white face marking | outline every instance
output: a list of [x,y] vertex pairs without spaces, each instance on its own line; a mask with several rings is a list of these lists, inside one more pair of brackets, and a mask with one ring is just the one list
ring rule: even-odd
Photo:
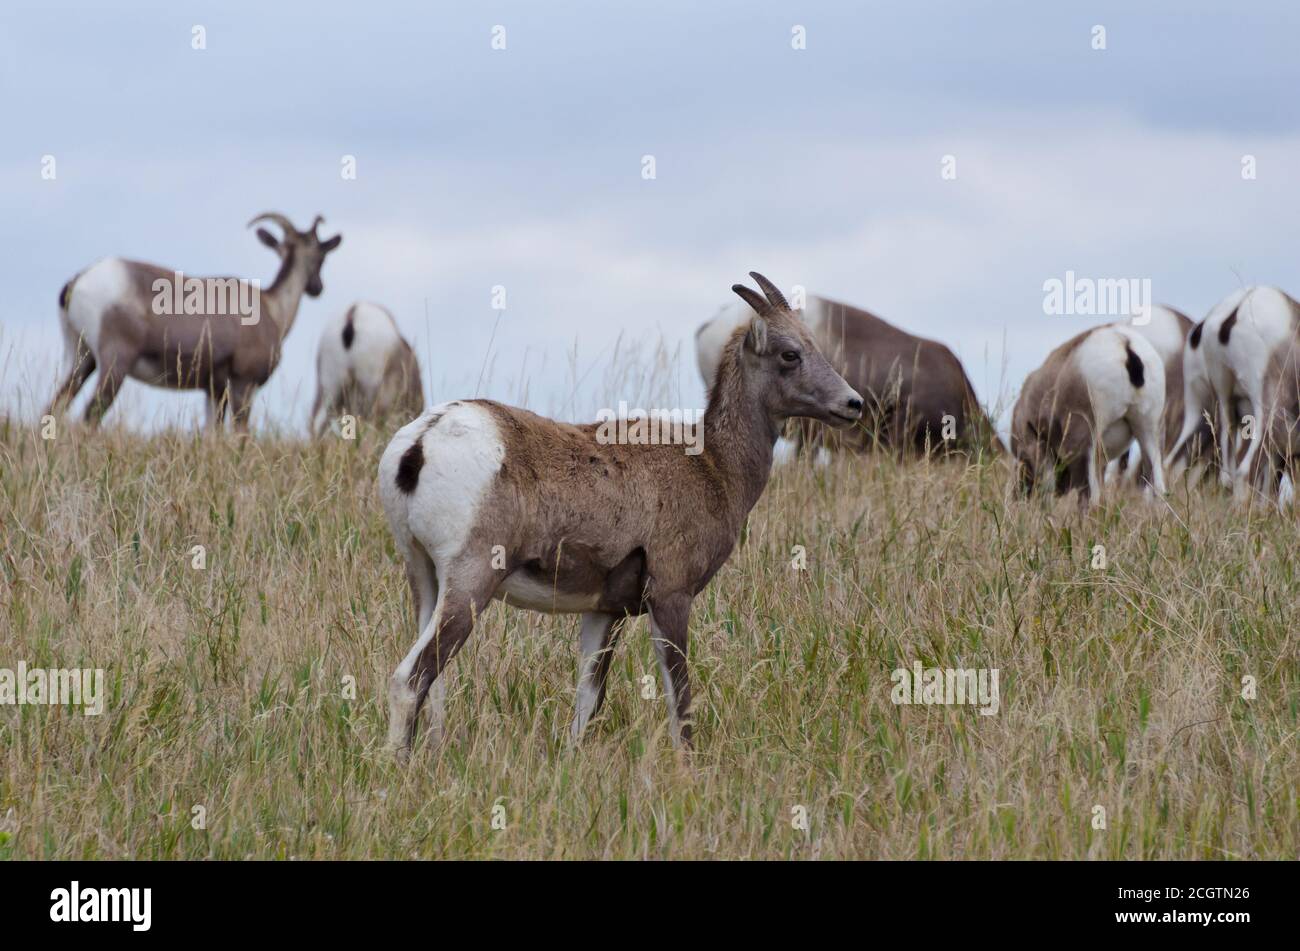
[[73,340],[78,335],[84,338],[92,352],[98,357],[101,328],[107,309],[128,299],[131,287],[127,265],[119,258],[106,258],[93,265],[76,278],[68,305],[66,317]]

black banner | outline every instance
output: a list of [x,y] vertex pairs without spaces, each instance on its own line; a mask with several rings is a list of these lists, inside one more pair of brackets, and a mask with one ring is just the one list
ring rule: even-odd
[[729,931],[789,924],[807,929],[810,921],[879,937],[989,940],[1009,936],[1124,934],[1230,941],[1264,929],[1271,933],[1296,921],[1292,864],[1272,863],[624,863],[598,868],[586,863],[8,863],[0,864],[0,892],[8,936],[36,931],[84,938],[111,934],[129,939],[190,936],[200,932],[204,938],[244,935],[338,938],[372,936],[389,923],[449,918],[453,929],[472,921],[493,926],[580,919],[584,930],[605,923],[621,928],[666,905],[684,904]]

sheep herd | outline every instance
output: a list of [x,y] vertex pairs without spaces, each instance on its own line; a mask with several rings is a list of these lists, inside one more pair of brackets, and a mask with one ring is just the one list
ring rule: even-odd
[[[412,590],[416,640],[390,679],[390,743],[400,757],[410,750],[421,705],[430,697],[435,733],[443,727],[443,669],[469,637],[479,612],[494,599],[524,610],[582,615],[574,740],[601,706],[612,651],[624,619],[648,614],[675,743],[691,744],[687,625],[692,602],[728,558],[771,473],[774,447],[788,420],[798,420],[799,442],[886,447],[901,453],[1002,448],[959,361],[948,347],[907,333],[862,310],[814,296],[795,309],[772,281],[751,272],[758,289],[734,284],[737,299],[696,332],[696,354],[709,397],[703,421],[703,450],[692,454],[669,441],[610,440],[602,426],[566,424],[489,400],[454,401],[425,409],[418,361],[387,310],[376,304],[358,302],[325,326],[319,345],[311,431],[321,437],[341,415],[411,420],[393,436],[379,464],[379,493]],[[1009,446],[1025,493],[1046,479],[1059,495],[1077,489],[1085,505],[1096,503],[1108,478],[1137,481],[1150,493],[1165,493],[1168,477],[1213,467],[1240,496],[1255,491],[1277,495],[1294,459],[1300,388],[1298,305],[1277,289],[1262,287],[1232,293],[1198,324],[1168,307],[1152,307],[1128,321],[1093,327],[1056,348],[1026,380],[1013,411]],[[151,265],[107,257],[78,274],[59,293],[59,315],[71,368],[46,412],[57,416],[99,369],[86,420],[98,423],[128,376],[158,386],[204,391],[210,425],[220,425],[229,411],[236,429],[246,432],[253,395],[276,368],[303,295],[319,296],[323,263],[343,238],[320,236],[321,217],[301,231],[284,215],[266,212],[249,223],[278,225],[280,237],[259,226],[257,236],[281,261],[267,289],[247,279],[191,277]]]

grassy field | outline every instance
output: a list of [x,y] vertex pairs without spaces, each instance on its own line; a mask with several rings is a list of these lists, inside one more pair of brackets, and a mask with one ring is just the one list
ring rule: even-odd
[[[1235,509],[1216,487],[1176,488],[1165,505],[1122,496],[1086,517],[1070,502],[1014,501],[1007,467],[841,457],[821,471],[799,463],[777,472],[730,561],[695,604],[690,652],[696,695],[696,752],[683,756],[670,749],[662,700],[642,697],[642,677],[657,674],[644,620],[629,627],[614,659],[607,706],[579,748],[567,745],[575,691],[577,621],[490,608],[452,669],[446,741],[438,751],[422,742],[405,770],[384,753],[387,677],[415,638],[408,590],[377,499],[374,468],[385,440],[373,432],[316,446],[286,439],[65,429],[51,442],[31,428],[0,422],[0,667],[100,667],[106,671],[106,711],[94,718],[72,707],[0,706],[0,857],[23,858],[1242,858],[1300,858],[1300,611],[1296,515]],[[999,669],[999,712],[983,717],[973,706],[895,706],[890,672],[913,665]],[[205,546],[206,568],[192,568],[194,545]],[[807,569],[793,567],[795,545],[806,548]],[[1093,568],[1096,544],[1105,545],[1106,568]],[[1243,677],[1254,677],[1255,699],[1243,699]]]

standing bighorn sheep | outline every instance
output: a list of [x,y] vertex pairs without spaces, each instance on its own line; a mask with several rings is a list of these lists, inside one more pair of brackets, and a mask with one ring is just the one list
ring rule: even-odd
[[312,432],[318,437],[324,433],[332,420],[344,412],[377,422],[399,414],[408,420],[419,413],[425,404],[418,361],[411,347],[400,333],[392,316],[385,308],[373,303],[357,302],[325,327],[320,340],[317,357],[318,386],[312,413]]
[[469,636],[477,616],[493,598],[534,611],[582,614],[577,707],[570,734],[576,739],[601,705],[614,642],[624,618],[649,613],[675,744],[689,746],[691,696],[687,668],[688,620],[692,602],[728,558],[748,514],[767,485],[780,425],[787,417],[806,416],[835,425],[851,425],[861,416],[862,399],[832,368],[778,289],[756,272],[751,274],[767,297],[739,284],[732,287],[755,311],[748,325],[735,331],[724,347],[702,422],[703,451],[689,455],[681,446],[610,443],[597,424],[569,425],[486,400],[457,401],[434,407],[397,433],[379,463],[379,490],[398,550],[404,557],[418,617],[418,639],[397,668],[390,683],[390,743],[402,757],[411,749],[419,708],[432,688],[435,732],[442,732],[445,667]]
[[[957,356],[944,344],[908,333],[866,311],[812,295],[800,314],[827,359],[866,400],[864,424],[850,441],[862,448],[879,446],[922,451],[928,448],[985,446],[1000,451],[993,428],[981,408],[971,384]],[[696,331],[697,366],[707,387],[711,382],[723,347],[733,328],[746,322],[753,315],[742,301],[727,305]],[[800,427],[800,440],[810,437],[813,427]]]
[[297,231],[285,216],[268,212],[251,220],[249,226],[264,220],[280,225],[284,237],[279,240],[262,227],[256,231],[260,240],[278,254],[282,262],[272,285],[264,291],[248,280],[230,277],[196,278],[148,264],[113,257],[100,260],[68,282],[59,294],[60,320],[71,368],[46,412],[56,416],[72,401],[96,368],[100,373],[94,395],[85,412],[86,421],[96,425],[107,411],[127,376],[156,386],[207,391],[209,426],[222,423],[228,402],[237,431],[246,431],[252,395],[269,377],[279,362],[282,344],[295,319],[303,292],[315,298],[323,291],[320,272],[325,256],[340,245],[341,234],[322,241],[316,231],[323,219],[318,216],[309,231]]
[[1083,332],[1052,351],[1043,364],[1028,377],[1014,408],[1011,433],[1012,452],[1019,461],[1021,489],[1027,496],[1044,473],[1054,472],[1057,495],[1079,488],[1083,504],[1095,504],[1100,498],[1101,482],[1098,455],[1109,459],[1126,450],[1135,437],[1144,456],[1152,461],[1151,483],[1157,493],[1165,492],[1161,449],[1165,393],[1164,366],[1153,346],[1132,328],[1121,325],[1108,325]]

